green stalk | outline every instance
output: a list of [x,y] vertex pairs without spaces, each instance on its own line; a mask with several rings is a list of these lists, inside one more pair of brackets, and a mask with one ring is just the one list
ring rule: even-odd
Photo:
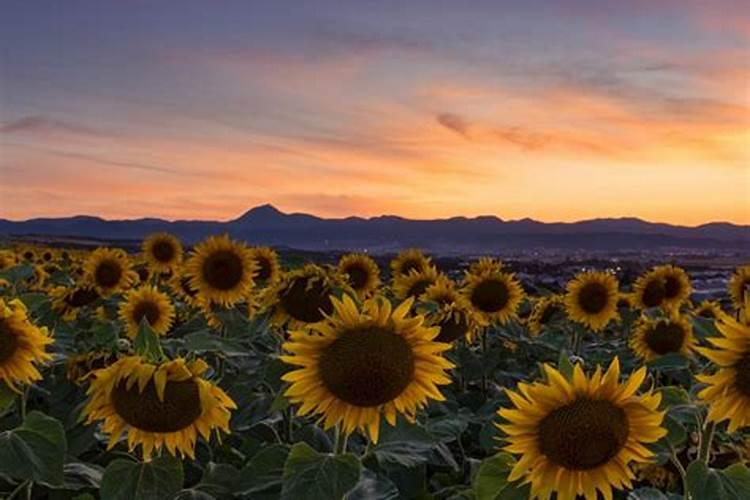
[[712,421],[707,421],[702,433],[700,443],[698,458],[700,460],[707,464],[708,464],[709,460],[711,445],[714,437],[715,431],[715,423]]

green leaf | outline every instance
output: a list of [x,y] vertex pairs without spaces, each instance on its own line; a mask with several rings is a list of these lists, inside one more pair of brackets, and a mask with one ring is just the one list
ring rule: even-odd
[[254,494],[276,490],[280,493],[285,464],[289,453],[289,447],[285,445],[273,445],[262,448],[239,473],[239,481],[237,487],[239,493],[245,495]]
[[477,500],[521,500],[529,498],[528,486],[523,487],[508,481],[508,477],[515,463],[515,459],[510,455],[506,453],[499,453],[483,461],[475,477],[473,487]]
[[360,479],[362,466],[357,457],[352,454],[333,455],[319,453],[305,443],[299,443],[293,446],[284,466],[283,482],[281,500],[296,500],[302,498],[313,498],[317,500],[339,500],[357,485]]
[[62,486],[64,482],[64,459],[67,449],[65,433],[63,426],[58,420],[33,410],[28,415],[21,426],[12,430],[0,433],[0,474],[5,474],[11,478],[23,480],[31,480],[51,487]]
[[558,369],[563,376],[568,380],[572,380],[573,376],[574,367],[573,363],[571,363],[569,355],[565,349],[562,349],[558,358]]
[[640,488],[637,490],[633,491],[628,494],[627,500],[668,500],[668,497],[658,490],[654,488]]
[[379,442],[372,448],[370,453],[374,455],[380,464],[389,463],[410,467],[427,462],[432,449],[437,445],[437,441],[424,429],[415,424],[408,423],[405,419],[399,418],[396,425],[392,427],[385,422],[381,422]]
[[153,330],[145,317],[143,317],[140,323],[138,332],[134,341],[134,349],[137,354],[144,357],[150,361],[155,362],[161,361],[165,357],[161,346],[158,334]]
[[401,498],[400,493],[396,485],[386,476],[365,468],[363,469],[361,478],[358,484],[344,497],[348,500],[397,500]]
[[107,467],[104,473],[100,492],[102,500],[159,500],[171,498],[182,488],[183,480],[183,470],[181,461],[169,455],[165,455],[144,463],[121,459],[114,460]]
[[63,487],[67,490],[78,490],[86,488],[90,488],[99,489],[104,469],[98,465],[75,461],[64,464],[64,468],[65,482]]
[[691,320],[693,327],[693,332],[701,341],[708,337],[719,336],[719,333],[716,327],[716,324],[714,319],[695,316],[691,318]]
[[4,414],[13,404],[17,398],[17,394],[10,389],[5,383],[0,383],[0,415]]
[[686,356],[678,353],[669,353],[647,363],[649,368],[664,371],[678,370],[688,368],[690,361]]
[[12,283],[16,284],[22,281],[26,280],[30,278],[34,275],[34,266],[26,264],[21,264],[5,270],[0,271],[0,279],[4,279]]
[[220,352],[227,356],[238,355],[247,355],[250,351],[238,341],[234,339],[221,337],[217,334],[207,330],[201,330],[188,334],[184,338],[185,347],[188,351],[195,352]]
[[710,468],[702,461],[697,460],[690,464],[687,470],[687,480],[689,492],[694,500],[710,499],[714,500],[744,500],[748,498],[748,491],[750,491],[750,469],[741,464],[735,464],[721,471]]

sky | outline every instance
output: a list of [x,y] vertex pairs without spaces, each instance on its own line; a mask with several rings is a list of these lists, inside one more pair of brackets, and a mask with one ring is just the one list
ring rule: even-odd
[[544,221],[570,221],[602,217],[631,217],[693,226],[716,220],[750,225],[750,2],[725,0],[431,1],[78,1],[5,0],[0,18],[0,217],[14,219],[85,214],[109,218],[232,219],[258,204],[271,203],[281,210],[335,217],[395,214],[413,218],[495,215],[505,219],[533,218]]

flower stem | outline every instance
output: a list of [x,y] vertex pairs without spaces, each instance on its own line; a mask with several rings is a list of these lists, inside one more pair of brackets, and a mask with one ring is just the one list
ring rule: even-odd
[[700,442],[700,447],[698,457],[698,459],[708,464],[710,455],[710,451],[715,431],[715,422],[711,421],[707,421],[703,429]]

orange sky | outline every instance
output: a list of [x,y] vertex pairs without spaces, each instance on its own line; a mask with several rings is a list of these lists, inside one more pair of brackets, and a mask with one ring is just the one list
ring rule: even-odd
[[[662,11],[638,2],[615,22],[600,22],[598,15],[572,15],[560,28],[559,13],[513,5],[522,29],[507,21],[486,25],[480,12],[457,20],[457,12],[439,10],[431,19],[418,18],[418,9],[396,17],[365,18],[340,6],[331,7],[329,26],[309,21],[313,13],[268,12],[256,30],[213,13],[198,16],[205,34],[187,20],[170,27],[135,16],[98,11],[92,3],[85,12],[31,12],[22,7],[0,22],[0,43],[13,43],[21,52],[4,60],[0,101],[0,217],[16,219],[86,213],[111,218],[143,217],[233,219],[252,206],[269,202],[284,210],[331,216],[395,214],[416,218],[493,214],[506,219],[529,217],[546,221],[568,221],[599,217],[626,216],[691,225],[720,220],[750,225],[750,30],[732,15],[720,16],[696,3],[686,10],[668,1]],[[48,30],[41,40],[37,31],[54,22],[72,29]],[[581,12],[595,13],[596,3],[580,2]],[[448,38],[444,23],[462,22]]]

